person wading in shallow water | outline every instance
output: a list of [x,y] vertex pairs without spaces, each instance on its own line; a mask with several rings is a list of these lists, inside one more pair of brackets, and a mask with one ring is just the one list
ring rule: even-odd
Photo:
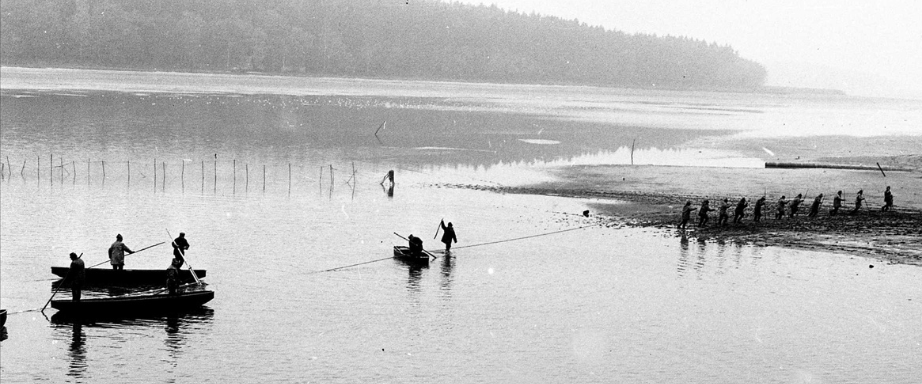
[[699,217],[698,227],[701,228],[705,227],[709,219],[707,212],[714,210],[709,207],[709,202],[706,198],[701,204],[698,215]]
[[686,229],[686,225],[690,219],[690,215],[692,211],[696,210],[698,208],[691,208],[691,201],[687,201],[682,210],[681,218],[681,222],[678,227],[683,230]]
[[821,193],[815,198],[813,203],[812,203],[810,211],[808,215],[808,217],[812,218],[817,216],[819,209],[819,208],[822,203],[823,197],[824,195]]
[[449,222],[446,226],[443,220],[440,224],[443,231],[443,235],[441,240],[445,245],[445,252],[448,253],[451,247],[452,241],[457,242],[455,231],[451,222]]
[[754,216],[753,221],[756,222],[760,222],[760,221],[762,214],[762,209],[764,205],[766,198],[764,195],[756,201],[754,208]]
[[863,190],[859,190],[856,197],[855,202],[855,206],[853,210],[848,214],[853,215],[854,215],[858,213],[865,199],[863,196]]
[[841,208],[842,204],[842,192],[843,191],[839,190],[833,200],[833,209],[828,213],[831,215],[837,215],[839,209]]
[[749,204],[744,196],[736,205],[733,223],[741,223],[742,219],[744,215],[745,209]]
[[887,185],[885,193],[884,194],[884,200],[885,204],[881,209],[881,211],[891,211],[893,204],[893,196],[891,192],[891,187]]
[[779,220],[783,218],[784,214],[784,207],[788,202],[784,199],[786,198],[783,194],[778,201],[777,204],[777,212],[775,218],[777,220]]
[[117,234],[116,240],[110,247],[108,251],[109,256],[111,265],[114,270],[123,270],[124,264],[125,253],[130,254],[135,252],[131,250],[122,242],[123,238],[121,234]]

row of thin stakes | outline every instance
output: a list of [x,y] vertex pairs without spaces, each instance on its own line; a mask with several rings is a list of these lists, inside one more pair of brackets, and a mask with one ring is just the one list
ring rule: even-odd
[[[62,185],[66,179],[71,179],[74,185],[77,181],[77,161],[73,160],[67,165],[62,157],[55,158],[52,153],[49,157],[48,168],[49,179],[52,184],[57,177]],[[93,161],[86,159],[86,181],[88,186],[91,181],[92,167],[98,167],[102,175],[101,180],[105,184],[107,168],[111,170],[115,164],[126,166],[127,183],[131,185],[132,162],[128,160],[121,162],[107,162],[103,160]],[[138,169],[147,169],[152,165],[154,190],[159,184],[164,191],[166,187],[167,162],[154,159],[150,165],[140,165],[144,163],[135,162],[135,168],[144,178],[148,176]],[[0,161],[0,180],[12,179],[13,166],[8,155],[5,162]],[[324,168],[329,168],[330,184],[331,191],[335,182],[334,173],[334,166],[330,165],[320,165],[318,182],[323,183]],[[211,162],[213,166],[213,189],[217,191],[218,177],[218,166],[217,153]],[[249,164],[243,162],[244,182],[245,190],[249,190],[250,179]],[[235,192],[237,187],[237,159],[232,159],[232,182]],[[35,176],[39,182],[42,177],[42,157],[37,155]],[[201,160],[201,185],[203,192],[206,185],[206,160]],[[183,189],[185,188],[186,160],[181,160],[180,178]],[[355,163],[351,162],[351,177],[344,183],[354,185],[356,173]],[[288,192],[291,193],[292,181],[292,163],[287,163],[288,171]],[[266,191],[266,165],[262,165],[262,190]],[[26,177],[27,160],[23,160],[19,174],[22,178]]]

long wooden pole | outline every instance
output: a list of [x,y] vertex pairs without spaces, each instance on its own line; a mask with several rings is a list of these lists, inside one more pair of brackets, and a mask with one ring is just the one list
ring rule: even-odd
[[[437,256],[424,249],[423,248],[423,252],[424,252],[428,255],[433,258],[433,260],[437,259]],[[394,234],[403,239],[407,241],[409,241],[408,239],[402,236],[395,232],[394,233]]]
[[[65,276],[62,280],[62,284],[59,284],[56,288],[52,295],[48,300],[44,306],[43,306],[41,311],[43,312],[47,307],[50,302],[59,290],[64,281],[69,277],[70,269],[68,269],[68,271],[65,275]],[[83,253],[81,253],[78,257],[78,259],[82,258]]]
[[[166,242],[161,242],[143,248],[128,255],[126,255],[126,257],[131,255],[136,254],[145,250],[165,243]],[[107,261],[104,261],[89,267],[87,268],[93,268],[103,264],[107,262],[109,262],[109,260],[105,260]]]

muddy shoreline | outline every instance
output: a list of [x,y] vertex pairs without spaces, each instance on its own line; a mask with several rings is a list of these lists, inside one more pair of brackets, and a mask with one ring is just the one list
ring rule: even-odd
[[[590,213],[614,226],[622,225],[663,229],[677,237],[702,242],[732,242],[763,246],[775,246],[838,253],[877,259],[888,263],[922,266],[922,172],[893,172],[884,177],[879,173],[844,170],[793,170],[642,166],[593,165],[567,167],[551,170],[558,180],[536,185],[511,187],[478,185],[451,185],[451,187],[492,191],[497,193],[542,195],[589,199]],[[730,222],[724,226],[717,226],[717,211],[710,212],[710,221],[704,229],[695,227],[696,211],[684,232],[676,227],[680,221],[682,206],[689,200],[696,209],[704,199],[710,199],[712,208],[716,209],[725,197],[730,201]],[[741,223],[732,223],[733,209],[741,196],[753,201],[761,195],[767,196],[761,223],[752,221],[752,203]],[[797,216],[775,219],[775,202],[783,193],[790,200],[800,192],[807,196]],[[892,211],[884,212],[879,209],[883,203],[882,192],[886,185],[892,185],[897,203]],[[817,193],[824,193],[825,199],[816,218],[806,217],[813,198]],[[838,215],[830,215],[832,197],[837,190],[843,190],[844,204]],[[865,206],[853,216],[848,214],[854,206],[854,194],[864,187]]]

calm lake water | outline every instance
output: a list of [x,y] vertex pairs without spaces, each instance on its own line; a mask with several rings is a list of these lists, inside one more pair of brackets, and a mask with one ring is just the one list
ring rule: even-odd
[[[675,149],[691,139],[728,134],[726,115],[652,109],[638,100],[665,106],[686,96],[628,90],[619,95],[591,95],[610,104],[631,105],[637,122],[606,122],[576,102],[555,114],[552,101],[579,97],[580,88],[481,85],[461,98],[442,97],[464,85],[431,83],[395,86],[391,96],[380,81],[329,80],[276,94],[254,85],[281,79],[255,79],[224,90],[167,75],[119,74],[77,71],[66,83],[60,71],[47,71],[53,82],[5,72],[0,112],[0,157],[9,167],[0,187],[0,306],[11,311],[0,347],[0,378],[4,382],[528,382],[917,382],[922,373],[922,270],[859,257],[683,239],[672,232],[606,225],[578,213],[600,201],[501,194],[454,186],[522,185],[546,179],[546,167],[599,161],[627,163],[632,140],[642,135],[645,144],[634,154],[647,163],[760,166],[757,158]],[[206,270],[215,298],[203,308],[183,315],[80,324],[51,321],[37,311],[52,294],[50,265],[66,265],[68,252],[83,253],[88,266],[106,261],[105,252],[117,232],[135,249],[171,239],[184,230],[191,244],[188,262]],[[405,243],[393,233],[420,235],[430,250],[441,246],[432,236],[441,217],[456,224],[459,241],[450,257],[441,255],[427,267],[413,267],[389,258],[392,245]],[[778,100],[701,93],[683,106],[732,111],[730,118],[742,121],[777,112]],[[163,245],[127,257],[128,268],[167,268],[171,250]],[[652,127],[648,123],[675,119],[676,112],[700,123],[678,128]],[[393,168],[397,184],[390,192],[378,183]],[[123,291],[95,290],[87,296],[109,296]],[[190,77],[207,83],[208,74]]]

